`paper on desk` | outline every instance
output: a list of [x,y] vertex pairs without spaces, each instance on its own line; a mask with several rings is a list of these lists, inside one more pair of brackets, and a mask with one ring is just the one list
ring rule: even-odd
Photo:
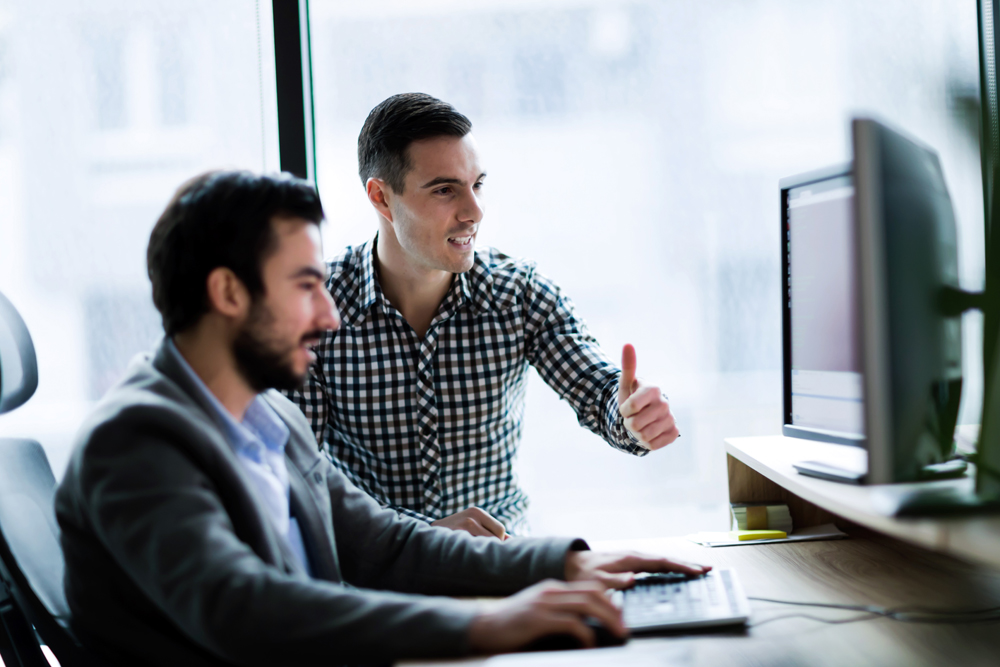
[[555,651],[504,655],[491,658],[484,663],[483,667],[619,667],[626,664],[630,667],[661,667],[676,666],[685,667],[693,663],[690,647],[680,646],[670,640],[660,639],[631,640],[627,645],[618,647],[571,651]]
[[734,539],[730,532],[705,532],[689,535],[685,538],[700,545],[711,547],[755,545],[788,542],[836,539],[846,538],[848,536],[838,529],[833,523],[798,530],[784,538],[741,541]]

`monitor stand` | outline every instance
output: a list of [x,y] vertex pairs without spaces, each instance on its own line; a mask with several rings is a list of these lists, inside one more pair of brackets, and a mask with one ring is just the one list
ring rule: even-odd
[[877,502],[882,513],[900,517],[920,517],[976,514],[981,513],[996,513],[1000,508],[1000,500],[989,500],[981,498],[970,485],[955,486],[934,484],[923,488],[910,488],[901,492],[888,487],[880,492]]
[[848,469],[832,465],[821,461],[810,460],[808,461],[801,461],[792,465],[801,474],[826,480],[854,484],[862,484],[867,473],[867,470],[856,470]]
[[[867,473],[867,469],[849,469],[820,461],[810,460],[793,464],[794,468],[801,474],[831,481],[855,484],[863,484]],[[945,462],[924,466],[921,470],[921,481],[930,481],[960,478],[967,472],[967,463],[961,459],[954,459]]]

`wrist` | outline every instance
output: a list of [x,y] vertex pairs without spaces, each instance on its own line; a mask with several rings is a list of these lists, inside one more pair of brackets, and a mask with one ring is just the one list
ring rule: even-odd
[[482,610],[474,616],[468,627],[467,634],[467,646],[470,653],[475,654],[485,653],[486,652],[483,640],[484,637],[489,636],[489,631],[483,627],[488,625],[488,620],[484,618],[485,615]]
[[469,651],[474,654],[484,654],[496,652],[495,640],[498,633],[497,620],[497,610],[503,605],[497,601],[480,603],[471,621],[467,627],[466,644]]
[[585,568],[584,560],[585,560],[584,552],[580,551],[571,551],[567,553],[565,563],[565,571],[564,575],[565,581],[576,581],[582,578]]

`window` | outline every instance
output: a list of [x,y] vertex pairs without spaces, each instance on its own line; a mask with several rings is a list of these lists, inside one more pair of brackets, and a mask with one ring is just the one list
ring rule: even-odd
[[[481,242],[533,260],[570,295],[602,344],[614,357],[626,341],[637,344],[640,376],[658,382],[670,397],[684,437],[665,450],[639,460],[615,451],[577,426],[573,415],[536,376],[531,379],[519,471],[533,502],[530,516],[536,533],[585,534],[595,539],[684,533],[726,526],[726,473],[723,437],[779,433],[781,424],[779,178],[850,159],[849,120],[855,113],[876,114],[939,150],[960,224],[963,283],[980,287],[983,273],[982,200],[977,138],[978,70],[976,8],[974,0],[889,0],[879,3],[787,0],[680,2],[570,0],[431,2],[311,0],[310,10],[318,183],[332,223],[326,231],[326,253],[370,238],[377,228],[357,175],[356,139],[369,109],[393,93],[421,90],[451,102],[470,117],[490,174]],[[967,330],[965,421],[976,421],[981,392],[976,315]]]
[[[533,500],[531,518],[537,533],[585,534],[596,539],[721,528],[726,520],[724,436],[778,433],[781,421],[778,178],[849,159],[848,120],[855,114],[874,114],[933,146],[940,152],[959,223],[962,284],[976,290],[983,279],[982,197],[977,137],[978,67],[975,1],[942,0],[866,2],[582,0],[436,0],[425,2],[311,0],[310,15],[318,183],[331,220],[324,233],[327,254],[368,239],[377,228],[356,173],[356,137],[370,108],[392,93],[419,90],[448,100],[471,118],[490,174],[481,242],[533,260],[571,296],[596,335],[613,357],[627,341],[638,346],[640,376],[658,382],[670,397],[684,436],[666,450],[639,460],[619,453],[577,426],[572,412],[535,376],[531,378],[519,472]],[[150,299],[144,256],[149,231],[175,187],[201,170],[217,167],[279,168],[270,2],[231,0],[126,3],[0,0],[0,288],[22,312],[35,339],[40,365],[40,390],[24,408],[0,418],[0,435],[36,437],[60,475],[74,434],[91,405],[119,377],[132,355],[150,349],[162,332]],[[967,315],[965,422],[974,422],[981,393],[979,315]]]
[[22,313],[34,339],[39,362],[39,387],[34,399],[15,412],[0,417],[0,434],[31,437],[43,443],[57,477],[64,470],[73,437],[88,409],[121,375],[132,355],[149,350],[163,334],[157,311],[153,308],[145,266],[145,250],[150,230],[175,189],[186,179],[209,168],[235,167],[274,171],[278,168],[270,2],[235,0],[141,2],[47,0],[43,2],[0,2],[0,216],[0,288]]

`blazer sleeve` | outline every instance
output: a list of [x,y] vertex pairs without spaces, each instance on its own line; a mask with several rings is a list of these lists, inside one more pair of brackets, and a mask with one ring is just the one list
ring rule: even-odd
[[372,498],[358,489],[339,471],[327,463],[328,487],[330,492],[338,555],[345,580],[357,586],[426,594],[466,596],[496,596],[509,594],[544,579],[564,579],[567,552],[589,548],[583,540],[568,538],[550,538],[542,539],[515,537],[503,543],[494,538],[474,537],[467,533],[434,526],[380,507]]
[[[290,574],[265,561],[238,537],[214,482],[183,448],[166,436],[175,425],[145,420],[118,419],[99,426],[88,439],[86,452],[67,489],[105,550],[148,599],[186,636],[227,662],[246,665],[313,664],[392,661],[399,658],[460,655],[467,652],[467,628],[477,609],[472,603],[386,592],[367,591]],[[378,517],[386,536],[371,532],[377,547],[387,542],[403,541],[411,575],[426,567],[429,580],[443,579],[443,570],[433,562],[448,551],[464,555],[477,549],[442,537],[402,539],[418,525],[389,526],[386,518]],[[342,505],[339,518],[366,504],[354,494]],[[422,556],[415,555],[422,544],[442,545]],[[470,574],[476,569],[462,558],[462,574]]]

